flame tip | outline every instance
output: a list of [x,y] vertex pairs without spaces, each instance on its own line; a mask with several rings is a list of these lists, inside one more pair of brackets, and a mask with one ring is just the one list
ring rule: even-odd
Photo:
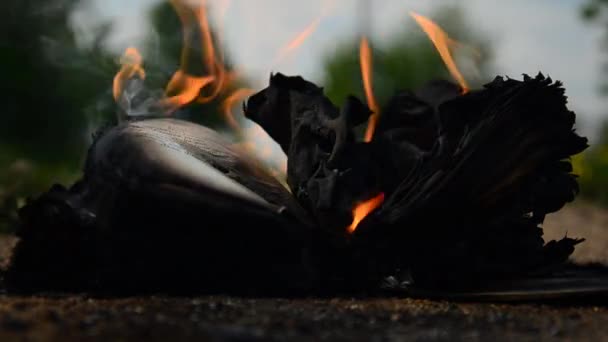
[[365,134],[364,141],[368,142],[372,140],[379,113],[379,107],[375,99],[373,92],[372,80],[373,76],[372,65],[372,55],[368,40],[365,36],[362,36],[360,42],[359,53],[360,65],[367,105],[370,110],[373,114],[370,116]]
[[418,14],[410,10],[410,14],[432,42],[449,71],[452,76],[456,80],[466,94],[469,88],[466,81],[461,73],[458,69],[454,60],[451,54],[450,47],[459,43],[452,39],[451,39],[443,29],[430,19],[424,16]]

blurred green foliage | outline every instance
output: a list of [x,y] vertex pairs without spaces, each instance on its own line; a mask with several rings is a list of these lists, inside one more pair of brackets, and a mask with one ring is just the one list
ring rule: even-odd
[[604,205],[608,205],[608,122],[605,122],[600,132],[598,141],[594,142],[588,150],[574,157],[573,160],[574,171],[579,177],[579,182],[581,189],[581,194],[587,198]]
[[[579,181],[581,188],[581,194],[588,199],[603,205],[608,205],[608,120],[604,119],[599,125],[600,129],[596,132],[596,136],[587,150],[573,158],[573,164],[575,169],[575,173],[579,175]],[[581,15],[583,19],[594,25],[599,25],[604,26],[604,36],[601,41],[604,53],[608,52],[608,0],[588,0],[581,9]],[[604,81],[598,85],[600,93],[605,96],[608,95],[608,82]],[[605,61],[601,69],[608,77],[608,61]]]
[[[69,25],[69,14],[76,5],[76,0],[30,0],[26,1],[11,0],[0,3],[3,19],[0,23],[0,30],[6,34],[6,38],[0,41],[0,71],[3,77],[0,100],[3,104],[2,119],[0,127],[0,143],[5,159],[12,155],[15,159],[26,157],[36,162],[54,164],[58,163],[76,167],[79,163],[84,150],[89,119],[83,112],[107,87],[112,78],[111,69],[104,72],[100,65],[93,65],[99,60],[90,57],[105,58],[100,45],[96,44],[86,49],[79,49],[76,45],[75,36]],[[103,40],[106,31],[100,30],[99,41]]]
[[5,35],[0,42],[0,72],[3,77],[0,101],[3,105],[2,116],[0,120],[0,230],[6,229],[15,218],[15,208],[29,195],[41,191],[54,182],[73,180],[76,176],[89,140],[90,124],[100,113],[94,109],[100,96],[107,92],[112,78],[114,65],[112,57],[103,51],[102,44],[108,31],[108,26],[97,27],[97,39],[88,47],[77,47],[75,34],[70,26],[70,14],[78,4],[78,0],[8,0],[0,2],[0,29]]
[[[3,106],[0,122],[0,231],[6,231],[16,219],[15,209],[28,197],[37,195],[54,183],[70,184],[77,178],[93,133],[100,126],[116,122],[116,109],[111,90],[113,78],[118,69],[119,56],[107,50],[107,38],[113,28],[109,22],[96,27],[88,27],[94,38],[90,44],[83,46],[71,24],[71,16],[79,6],[87,6],[95,0],[5,0],[0,3],[0,30],[6,35],[0,41],[0,71],[3,77],[0,93],[0,100]],[[142,50],[146,72],[146,86],[152,89],[163,89],[180,64],[180,54],[183,41],[182,26],[176,13],[168,2],[162,2],[153,8],[149,14],[151,30]],[[243,84],[243,80],[233,83],[220,97],[206,105],[196,104],[178,112],[177,116],[217,127],[225,125],[218,109],[222,100],[231,89]],[[202,66],[203,49],[194,34],[190,43],[191,67]],[[200,68],[188,71],[198,75],[209,71]],[[225,64],[230,65],[224,53]]]

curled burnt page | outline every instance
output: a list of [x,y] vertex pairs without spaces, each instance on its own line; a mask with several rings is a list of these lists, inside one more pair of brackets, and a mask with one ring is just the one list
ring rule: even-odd
[[370,197],[374,192],[378,192],[379,172],[374,166],[381,166],[374,159],[370,145],[356,141],[353,131],[354,127],[365,122],[371,112],[361,101],[354,97],[348,97],[340,110],[326,98],[322,89],[298,76],[289,77],[279,73],[271,76],[269,87],[252,96],[245,107],[245,115],[262,126],[280,145],[288,157],[287,174],[287,182],[296,198],[322,226],[342,234],[352,220],[352,209],[355,204]]

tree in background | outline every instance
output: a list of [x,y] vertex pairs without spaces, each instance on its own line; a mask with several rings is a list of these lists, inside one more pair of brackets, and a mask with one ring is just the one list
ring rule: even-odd
[[104,72],[93,64],[98,61],[89,57],[102,55],[100,45],[96,44],[86,50],[78,50],[74,34],[69,24],[69,15],[78,2],[77,0],[31,0],[27,1],[7,0],[0,5],[3,17],[0,26],[6,37],[0,41],[0,67],[3,77],[3,88],[0,94],[1,100],[4,105],[0,130],[0,147],[4,164],[10,159],[23,157],[38,162],[78,165],[84,149],[83,144],[86,140],[87,116],[83,114],[83,109],[89,106],[92,100],[107,90],[113,74]]
[[98,39],[85,50],[77,47],[75,34],[69,25],[70,13],[80,2],[75,0],[7,0],[0,3],[0,30],[5,35],[0,41],[0,71],[3,77],[0,95],[0,101],[3,105],[0,126],[0,229],[6,226],[6,221],[15,218],[14,210],[25,196],[42,190],[55,181],[69,180],[78,169],[87,145],[89,118],[86,109],[91,107],[99,96],[108,90],[112,79],[111,66],[112,60],[101,48],[108,27],[100,28]]
[[[583,19],[595,25],[600,25],[605,27],[602,46],[604,53],[608,52],[608,0],[590,0],[582,6],[581,14]],[[608,81],[604,81],[600,86],[601,94],[608,95]],[[608,62],[605,62],[601,67],[604,73],[608,74]]]
[[[581,194],[588,199],[604,205],[608,205],[608,121],[604,119],[597,133],[597,137],[590,147],[584,152],[576,156],[573,160],[575,171],[579,175],[579,181],[581,188]],[[583,19],[594,25],[602,25],[605,27],[604,36],[602,40],[602,46],[606,52],[608,40],[608,0],[590,0],[582,7],[581,14]],[[598,86],[600,93],[605,96],[608,95],[608,82],[605,81]],[[608,75],[608,63],[606,62],[600,67],[604,74]]]
[[[445,66],[431,42],[410,17],[404,12],[404,30],[384,45],[371,43],[373,62],[373,87],[375,96],[379,104],[385,103],[396,91],[415,88],[435,78],[451,79]],[[474,86],[491,80],[484,77],[487,73],[490,50],[488,42],[466,26],[466,21],[459,7],[443,7],[430,17],[444,29],[450,37],[462,43],[458,52],[468,56],[470,61],[471,56],[476,56],[476,69],[461,67],[466,79]],[[331,100],[338,104],[342,102],[350,93],[364,99],[364,93],[359,61],[359,42],[358,38],[341,46],[325,61],[325,90]]]
[[[3,77],[0,99],[3,106],[0,128],[0,230],[4,230],[16,217],[16,208],[29,196],[38,194],[54,183],[70,184],[79,175],[82,162],[91,140],[91,135],[99,126],[116,121],[116,107],[112,95],[112,81],[119,68],[118,57],[105,49],[106,39],[112,28],[108,22],[95,29],[93,42],[86,46],[79,46],[76,33],[70,25],[70,17],[77,6],[86,6],[95,0],[5,0],[0,3],[1,18],[0,29],[6,36],[0,43],[0,67]],[[144,57],[147,77],[146,82],[150,88],[164,88],[173,73],[178,69],[182,44],[182,26],[176,13],[168,2],[163,2],[151,10],[149,19],[154,33],[144,45]],[[223,98],[241,82],[234,82],[216,99],[206,104],[193,104],[175,114],[181,117],[216,127],[226,125],[219,111]],[[193,72],[201,74],[208,71],[201,68],[203,51],[200,45],[193,42],[191,55]],[[226,69],[231,69],[223,52]]]

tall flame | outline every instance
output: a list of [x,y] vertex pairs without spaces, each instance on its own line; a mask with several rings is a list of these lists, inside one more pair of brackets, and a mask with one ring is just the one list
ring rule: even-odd
[[141,55],[137,49],[129,46],[120,60],[121,68],[115,76],[113,80],[113,97],[117,102],[124,89],[124,83],[137,74],[140,78],[145,79],[145,72],[142,65],[143,59]]
[[[200,0],[196,6],[181,0],[169,0],[182,23],[183,45],[180,58],[180,68],[173,75],[165,89],[166,98],[162,99],[159,104],[168,114],[189,103],[196,101],[200,103],[207,103],[216,98],[235,78],[235,74],[227,72],[220,58],[216,57],[216,52],[207,18],[207,13],[204,0]],[[135,48],[128,48],[121,60],[122,67],[116,75],[113,82],[113,96],[117,101],[124,88],[125,81],[137,74],[141,78],[145,78],[145,72],[142,66],[143,58]],[[190,47],[194,36],[192,30],[193,26],[197,29],[200,39],[201,49],[204,53],[201,61],[208,73],[207,75],[194,75],[190,73],[191,51]],[[205,96],[201,95],[202,90],[207,90]]]
[[372,83],[372,55],[367,38],[363,37],[360,42],[360,65],[366,99],[369,107],[373,112],[369,119],[367,128],[365,133],[364,140],[367,142],[371,141],[375,130],[379,114],[379,107],[374,97]]
[[468,92],[469,88],[467,83],[461,73],[458,69],[451,55],[450,47],[458,43],[451,39],[444,30],[431,20],[414,12],[410,12],[410,14],[427,35],[434,45],[452,76],[459,84],[462,88],[464,93]]
[[353,233],[356,229],[360,222],[371,212],[382,204],[385,196],[384,193],[381,193],[376,196],[371,198],[356,205],[353,211],[353,221],[347,229],[347,233]]

